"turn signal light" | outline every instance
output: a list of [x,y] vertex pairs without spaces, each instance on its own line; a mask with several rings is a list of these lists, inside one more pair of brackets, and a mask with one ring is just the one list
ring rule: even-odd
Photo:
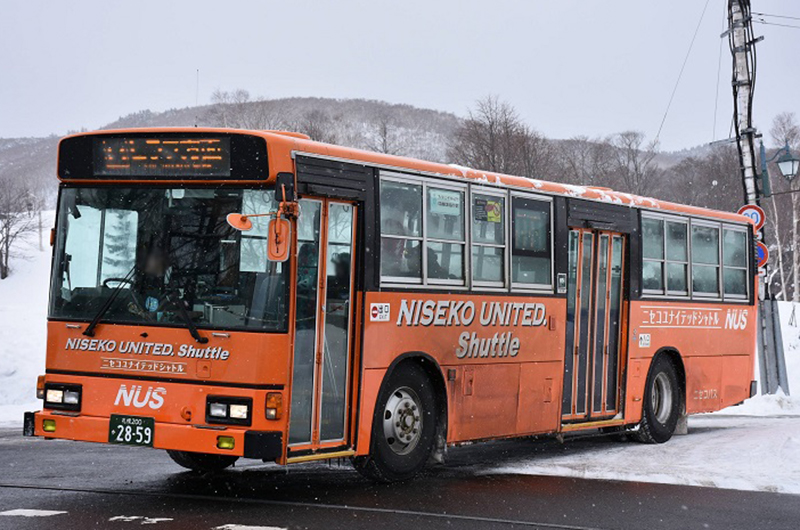
[[230,450],[234,449],[235,443],[235,438],[228,436],[217,436],[217,448],[225,450]]
[[51,432],[51,433],[56,431],[56,421],[52,419],[44,419],[43,422],[43,430],[46,432]]
[[37,399],[44,399],[45,395],[45,375],[41,375],[37,377],[36,395]]
[[271,392],[267,394],[266,401],[266,407],[265,411],[266,419],[271,420],[277,420],[281,418],[282,414],[282,393]]

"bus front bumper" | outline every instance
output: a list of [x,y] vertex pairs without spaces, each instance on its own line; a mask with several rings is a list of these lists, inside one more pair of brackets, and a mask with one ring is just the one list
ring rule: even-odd
[[[184,425],[159,422],[155,422],[152,448],[160,449],[237,456],[272,461],[281,460],[283,451],[281,432],[257,431],[238,428],[201,425]],[[101,443],[109,443],[110,418],[44,411],[24,413],[23,435]],[[233,447],[229,449],[219,448],[221,436],[233,439]],[[44,424],[45,420],[51,420],[50,424],[54,430],[45,431]]]

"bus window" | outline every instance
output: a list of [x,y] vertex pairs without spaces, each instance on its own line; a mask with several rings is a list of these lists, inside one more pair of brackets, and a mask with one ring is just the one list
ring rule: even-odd
[[452,283],[447,280],[454,280],[463,285],[465,276],[464,257],[465,235],[464,197],[463,191],[427,187],[426,226],[426,280],[443,281],[439,283]]
[[520,287],[551,287],[551,240],[550,203],[546,201],[535,200],[521,197],[514,197],[512,203],[513,209],[512,269],[512,282]]
[[719,274],[720,252],[719,247],[719,229],[714,226],[701,225],[692,223],[692,285],[693,293],[703,296],[710,296],[715,297],[719,296]]
[[642,278],[642,288],[647,292],[663,294],[664,290],[663,280],[664,242],[664,221],[660,219],[642,218],[642,249],[643,255]]
[[501,196],[480,194],[476,193],[472,198],[472,274],[473,282],[480,285],[503,287],[505,283],[505,198]]
[[725,297],[742,298],[747,297],[747,236],[745,231],[724,228],[723,233],[723,286]]
[[422,279],[421,245],[422,241],[422,185],[382,180],[380,196],[381,240],[381,277],[394,281],[421,283]]
[[666,221],[665,225],[666,231],[666,251],[665,255],[666,259],[667,288],[668,294],[688,295],[688,237],[687,233],[688,229],[687,223],[683,222]]

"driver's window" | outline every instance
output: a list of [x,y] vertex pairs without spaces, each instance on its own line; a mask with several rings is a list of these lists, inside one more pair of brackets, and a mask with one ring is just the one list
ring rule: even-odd
[[70,289],[99,287],[107,278],[124,278],[134,265],[136,254],[136,244],[138,213],[130,210],[101,210],[87,206],[80,206],[80,217],[69,217],[70,226],[65,244],[65,251],[70,260],[64,280],[64,286]]

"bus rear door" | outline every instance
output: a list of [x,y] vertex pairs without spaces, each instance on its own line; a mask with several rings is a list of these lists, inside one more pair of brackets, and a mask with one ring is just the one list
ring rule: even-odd
[[626,237],[622,233],[584,229],[573,229],[569,231],[568,256],[567,320],[564,381],[562,403],[562,421],[567,423],[608,419],[620,412],[620,379],[623,345],[620,339],[622,311],[624,254]]

